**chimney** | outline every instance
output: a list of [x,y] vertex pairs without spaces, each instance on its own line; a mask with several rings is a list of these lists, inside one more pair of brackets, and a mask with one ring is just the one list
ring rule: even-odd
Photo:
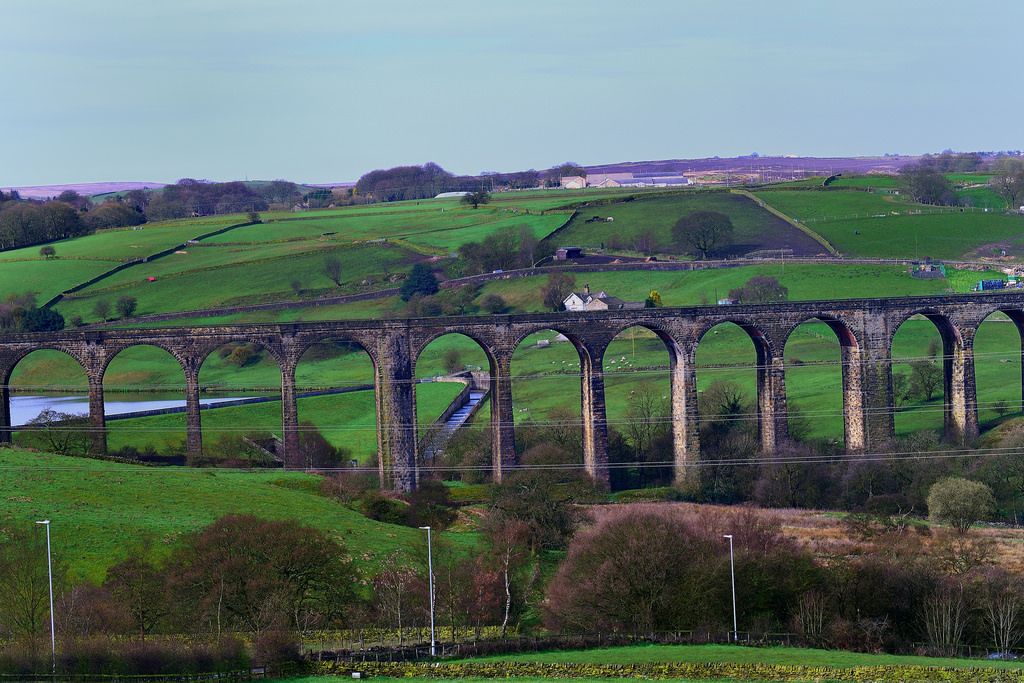
[[585,295],[589,295],[590,291],[589,284],[585,284],[583,291],[583,292]]

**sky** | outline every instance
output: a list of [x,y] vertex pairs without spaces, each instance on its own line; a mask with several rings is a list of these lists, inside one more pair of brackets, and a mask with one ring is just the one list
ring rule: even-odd
[[219,180],[284,178],[307,182],[347,181],[375,168],[433,161],[456,173],[548,167],[569,160],[585,164],[759,153],[840,156],[1022,148],[1024,3],[1014,0],[860,0],[843,3],[802,0],[518,0],[514,2],[290,0],[173,0],[4,0],[0,20],[0,187],[96,181],[172,181],[184,176]]

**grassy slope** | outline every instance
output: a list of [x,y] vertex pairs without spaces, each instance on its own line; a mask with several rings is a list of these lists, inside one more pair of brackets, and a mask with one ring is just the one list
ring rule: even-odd
[[[376,458],[377,438],[374,395],[371,390],[344,394],[302,398],[298,400],[299,422],[312,422],[332,445],[346,449],[363,464],[373,464]],[[180,449],[185,437],[185,417],[183,412],[149,417],[113,420],[108,423],[108,444],[114,449],[129,445],[137,447],[152,445],[163,452],[176,445]],[[277,400],[263,403],[213,409],[202,412],[204,438],[211,442],[223,435],[257,432],[281,433],[281,405]],[[420,433],[436,419],[462,389],[461,383],[426,383],[416,387],[417,421],[420,426]]]
[[1020,663],[1012,662],[858,653],[842,651],[776,647],[758,648],[727,645],[641,645],[612,648],[605,648],[582,651],[562,651],[488,657],[482,660],[506,660],[530,662],[570,662],[624,664],[655,662],[711,662],[756,663],[846,667],[906,665],[962,667],[985,667],[1015,669],[1022,668]]
[[[882,258],[905,257],[931,257],[949,259],[969,257],[978,248],[988,244],[1005,243],[1015,248],[1024,248],[1024,217],[974,211],[944,210],[936,214],[937,208],[910,203],[902,197],[855,191],[757,191],[757,196],[782,212],[807,224],[835,245],[844,255]],[[929,212],[918,215],[907,213],[919,210]]]
[[[761,248],[793,248],[802,253],[817,253],[822,250],[819,245],[799,231],[742,196],[719,191],[687,191],[668,196],[582,208],[567,228],[557,235],[558,245],[577,245],[596,247],[617,240],[631,246],[637,236],[647,231],[653,232],[658,252],[679,252],[672,244],[672,227],[680,217],[695,211],[717,211],[730,216],[734,226],[734,241],[733,252],[744,253]],[[614,222],[585,222],[593,216],[612,217]]]
[[[245,472],[178,468],[149,468],[2,449],[0,453],[0,524],[30,524],[35,519],[52,518],[55,549],[59,560],[68,564],[75,576],[100,580],[107,567],[149,539],[158,553],[173,545],[181,535],[197,529],[228,513],[252,513],[268,519],[293,519],[324,529],[346,543],[360,563],[366,564],[393,550],[412,547],[421,541],[422,533],[413,529],[374,522],[317,493],[319,482],[316,476],[276,471]],[[451,534],[452,539],[462,544],[474,542],[471,534]]]
[[39,246],[0,252],[0,300],[10,294],[31,291],[36,293],[40,302],[115,267],[125,261],[161,251],[199,235],[239,221],[238,216],[220,216],[208,219],[191,219],[153,223],[145,226],[142,230],[118,229],[101,231],[96,234],[53,243],[57,253],[57,259],[44,259],[39,256]]
[[[467,242],[480,240],[499,229],[526,230],[541,238],[568,220],[565,214],[538,215],[525,213],[536,200],[523,199],[523,207],[507,201],[475,210],[451,201],[428,201],[312,212],[305,214],[265,214],[266,223],[236,229],[159,260],[130,268],[82,291],[58,307],[65,316],[79,315],[88,322],[97,320],[93,310],[98,299],[113,300],[121,296],[134,296],[139,302],[138,315],[297,298],[292,283],[299,282],[302,297],[350,293],[389,286],[387,276],[406,271],[425,254],[446,254]],[[342,286],[336,286],[323,271],[323,260],[330,254],[342,261]],[[81,239],[93,253],[106,253],[106,248],[95,244],[107,238],[99,235]],[[391,239],[391,244],[364,244],[368,240]],[[96,273],[88,270],[83,278],[65,283],[69,286]],[[38,256],[32,267],[39,270]]]
[[[367,277],[381,283],[387,273],[408,270],[417,257],[406,250],[386,245],[333,247],[317,244],[277,258],[266,258],[268,251],[257,248],[233,250],[234,261],[217,266],[220,249],[200,248],[191,250],[198,256],[196,269],[167,273],[160,270],[181,267],[174,262],[192,255],[174,255],[165,260],[168,266],[156,261],[153,268],[142,266],[124,271],[118,277],[86,289],[59,305],[58,310],[67,317],[76,314],[88,321],[98,321],[93,309],[98,299],[113,301],[122,295],[135,296],[139,303],[138,315],[257,303],[296,298],[291,282],[297,281],[303,290],[314,290],[321,293],[351,294],[358,289],[357,284]],[[323,272],[323,260],[329,254],[339,257],[347,286],[337,289]],[[158,281],[150,283],[144,279],[152,274]],[[280,247],[268,253],[283,251]]]

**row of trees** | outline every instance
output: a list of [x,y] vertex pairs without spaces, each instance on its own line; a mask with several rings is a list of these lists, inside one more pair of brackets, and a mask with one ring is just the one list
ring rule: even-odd
[[361,176],[355,187],[355,196],[368,197],[381,202],[430,198],[444,192],[478,192],[506,188],[515,190],[532,188],[540,186],[558,187],[563,176],[587,176],[587,170],[575,162],[568,162],[542,172],[532,169],[525,171],[506,173],[489,173],[478,176],[457,176],[447,171],[433,161],[422,165],[401,166],[371,171]]
[[779,519],[745,509],[727,511],[634,506],[601,513],[597,524],[577,536],[547,591],[546,625],[585,632],[602,631],[649,632],[663,630],[727,630],[731,622],[729,550],[721,535],[735,535],[735,567],[741,630],[797,632],[810,645],[866,651],[913,651],[917,642],[926,642],[932,654],[954,655],[961,644],[986,645],[1005,653],[1019,643],[1024,632],[1024,591],[1018,576],[990,567],[950,573],[939,570],[910,527],[889,527],[885,546],[873,555],[856,558],[832,558],[826,566],[784,535]]
[[65,322],[62,316],[57,312],[50,309],[38,307],[35,293],[16,293],[9,295],[0,302],[0,331],[21,332],[36,332],[57,331],[64,328]]

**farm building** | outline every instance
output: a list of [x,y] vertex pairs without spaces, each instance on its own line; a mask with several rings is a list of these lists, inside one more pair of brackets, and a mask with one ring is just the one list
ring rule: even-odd
[[689,185],[690,181],[689,178],[682,176],[639,176],[639,175],[627,180],[620,181],[619,186],[624,187],[673,187]]
[[560,247],[556,250],[554,258],[558,261],[563,261],[571,259],[583,258],[585,255],[582,248],[570,246]]
[[438,199],[460,198],[471,194],[470,192],[462,191],[455,191],[451,192],[445,192],[438,194],[433,198]]
[[592,294],[588,283],[581,292],[572,292],[562,301],[566,311],[626,310],[645,308],[643,302],[629,302],[609,295],[602,290]]
[[582,176],[565,176],[560,178],[560,187],[566,189],[582,189],[587,187],[587,178]]

